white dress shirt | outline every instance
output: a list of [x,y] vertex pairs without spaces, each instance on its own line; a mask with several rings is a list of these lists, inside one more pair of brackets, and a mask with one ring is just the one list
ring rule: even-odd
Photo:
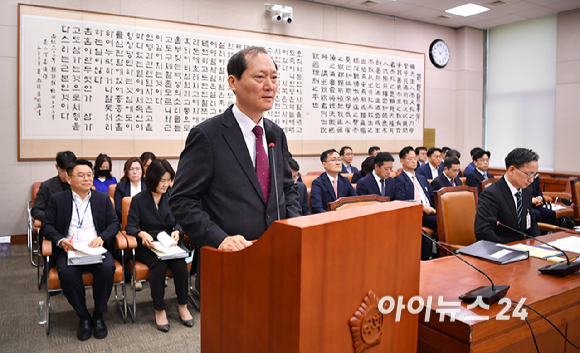
[[[78,194],[72,191],[73,198],[72,213],[71,221],[66,238],[70,240],[74,235],[73,243],[87,243],[98,237],[98,235],[93,220],[90,202],[91,192],[82,200]],[[57,245],[60,245],[61,239]]]
[[434,179],[438,177],[438,168],[434,167],[429,163],[429,166],[431,170],[432,175],[432,179]]
[[[432,207],[423,187],[417,179],[417,182],[419,186],[419,188],[421,192],[421,203],[425,206]],[[414,177],[416,178],[415,174],[404,170],[403,171],[409,178],[412,182]]]
[[131,197],[133,197],[139,193],[140,193],[142,188],[141,184],[141,180],[137,185],[137,187],[134,187],[133,182],[132,184],[129,180],[130,185]]
[[255,169],[256,163],[256,136],[252,131],[257,124],[262,128],[263,133],[262,138],[264,148],[267,155],[268,155],[268,150],[267,143],[266,134],[263,123],[264,119],[260,119],[259,123],[255,124],[249,117],[239,110],[239,108],[234,104],[232,111],[235,118],[242,132],[252,163]]

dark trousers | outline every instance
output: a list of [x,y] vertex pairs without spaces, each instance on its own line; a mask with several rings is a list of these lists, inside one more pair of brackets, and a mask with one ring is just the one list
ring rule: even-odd
[[155,254],[150,250],[141,244],[136,250],[136,259],[149,267],[149,279],[154,309],[160,311],[165,309],[165,304],[164,300],[166,272],[169,267],[173,273],[175,291],[179,305],[185,305],[188,301],[188,277],[187,266],[185,259],[159,260]]
[[93,276],[93,292],[94,306],[96,311],[103,313],[107,311],[107,303],[111,293],[113,285],[115,268],[113,257],[110,252],[106,253],[102,263],[98,264],[78,266],[68,266],[67,261],[67,254],[59,248],[60,252],[56,255],[55,264],[60,280],[63,293],[79,317],[88,313],[86,302],[85,289],[82,278],[82,273],[86,270],[91,272]]
[[534,208],[533,209],[534,215],[536,219],[537,222],[542,222],[554,225],[556,225],[556,212],[547,208],[543,207],[536,207]]

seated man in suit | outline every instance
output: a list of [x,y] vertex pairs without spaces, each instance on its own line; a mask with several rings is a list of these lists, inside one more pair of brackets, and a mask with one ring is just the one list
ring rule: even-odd
[[543,206],[545,202],[550,202],[552,198],[548,197],[544,198],[544,196],[540,186],[539,178],[535,178],[532,184],[528,186],[531,192],[532,198],[533,210],[535,217],[538,222],[542,222],[550,224],[556,225],[556,212]]
[[325,170],[326,171],[313,181],[311,189],[311,201],[313,214],[327,212],[327,204],[336,200],[341,197],[357,195],[348,178],[341,176],[340,173],[342,166],[342,161],[338,152],[333,148],[322,153],[320,159]]
[[436,191],[444,187],[450,187],[461,186],[463,185],[461,181],[458,176],[460,172],[460,164],[457,158],[452,157],[445,159],[444,164],[443,172],[436,178],[431,182],[431,187]]
[[[472,161],[469,165],[465,168],[464,173],[465,176],[469,175],[470,173],[474,171],[476,167],[474,162]],[[476,147],[469,151],[473,161],[473,156],[479,151],[484,149],[479,147]]]
[[482,150],[477,150],[473,156],[473,161],[476,169],[469,174],[467,174],[466,185],[469,186],[479,188],[479,183],[486,180],[495,177],[487,171],[489,164],[490,152]]
[[416,174],[423,176],[426,180],[432,180],[436,178],[439,174],[439,166],[441,163],[441,149],[433,147],[428,150],[427,154],[428,158],[428,162],[422,166],[416,169]]
[[47,180],[41,183],[39,190],[34,201],[34,205],[31,210],[31,214],[34,219],[44,221],[45,211],[50,198],[53,194],[67,190],[70,190],[70,186],[67,180],[67,175],[66,170],[69,163],[75,161],[76,157],[74,153],[70,151],[65,151],[63,152],[58,152],[56,158],[56,162],[55,166],[57,170],[58,175]]
[[418,168],[428,163],[427,161],[428,159],[427,152],[427,148],[423,146],[421,146],[416,148],[415,149],[415,153],[418,160],[417,163],[417,168]]
[[377,156],[375,155],[381,152],[380,147],[376,146],[373,146],[368,149],[368,155],[372,157]]
[[340,156],[342,159],[342,168],[341,173],[357,173],[358,169],[355,167],[351,165],[351,163],[354,157],[354,155],[351,147],[347,146],[345,146],[341,148],[340,152]]
[[390,153],[386,152],[379,152],[374,159],[374,170],[368,175],[358,181],[356,191],[358,195],[363,195],[374,194],[388,197],[393,201],[395,194],[395,179],[390,177],[393,166],[394,159]]
[[500,243],[507,243],[524,239],[521,235],[498,225],[498,221],[507,226],[533,236],[540,236],[540,231],[533,210],[531,190],[527,188],[538,175],[538,155],[530,149],[516,148],[509,153],[505,159],[506,173],[502,178],[488,187],[480,193],[474,225],[475,233],[477,240],[485,240]]
[[[459,151],[453,149],[449,149],[446,154],[444,159],[443,157],[442,159],[443,161],[448,158],[455,158],[458,160],[460,159],[461,155]],[[438,174],[441,175],[444,171],[444,164],[443,162],[439,165]],[[458,177],[463,177],[461,170],[459,170]]]
[[299,198],[299,202],[301,207],[302,215],[310,215],[311,213],[309,202],[309,198],[306,185],[301,181],[299,181],[299,165],[295,159],[291,158],[290,157],[289,162],[290,168],[292,172],[292,177],[295,183],[298,187]]
[[[82,341],[89,339],[93,334],[95,338],[101,339],[106,337],[108,332],[102,314],[107,311],[107,304],[112,288],[115,268],[113,257],[109,251],[105,252],[105,257],[100,264],[69,266],[67,252],[74,249],[74,244],[87,243],[89,247],[104,247],[111,250],[115,237],[119,230],[119,225],[115,211],[108,195],[101,192],[92,192],[93,176],[92,163],[84,159],[80,159],[70,163],[67,169],[67,179],[72,189],[52,195],[46,210],[45,221],[41,231],[43,236],[53,243],[53,256],[50,261],[56,266],[64,295],[80,318],[77,334],[78,339]],[[89,270],[93,276],[93,287],[94,308],[92,320],[86,306],[85,293],[82,277],[83,270]]]
[[395,200],[413,200],[421,202],[423,206],[423,215],[422,226],[435,230],[437,230],[437,221],[434,206],[434,192],[432,187],[423,176],[419,175],[414,172],[417,162],[414,149],[410,146],[404,148],[400,151],[399,155],[403,170],[399,175],[395,177],[396,183]]

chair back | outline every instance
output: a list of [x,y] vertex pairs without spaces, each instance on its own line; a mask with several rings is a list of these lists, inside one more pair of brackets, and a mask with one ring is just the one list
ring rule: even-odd
[[440,241],[452,245],[457,245],[466,246],[476,242],[474,227],[474,223],[478,198],[478,193],[476,187],[462,186],[456,187],[446,187],[439,190],[435,193],[435,204],[437,217],[438,233]]
[[342,176],[347,178],[349,179],[349,183],[352,179],[353,173],[341,173],[343,174],[339,174],[342,175]]
[[30,207],[31,209],[34,205],[34,203],[37,193],[38,193],[41,182],[36,182],[34,183],[33,183],[31,191],[31,200]]
[[312,182],[319,176],[317,175],[302,175],[302,181],[306,186],[309,190],[311,188],[312,184]]
[[113,184],[109,185],[109,190],[108,192],[110,197],[113,198],[114,198],[114,197],[116,190],[117,184]]
[[380,196],[375,194],[371,194],[369,195],[362,195],[358,196],[344,197],[340,198],[333,202],[328,202],[328,211],[335,211],[342,210],[354,207],[358,207],[378,203],[391,201],[389,197]]
[[580,183],[578,179],[578,177],[571,177],[569,178],[572,198],[572,202],[574,203],[574,217],[575,221],[580,221],[580,208],[575,205],[580,205]]
[[489,178],[485,180],[480,182],[479,185],[479,192],[481,192],[488,187],[493,183],[496,181],[497,181],[501,178]]
[[113,206],[114,209],[115,207],[115,202],[113,197],[110,197],[111,202]]
[[127,224],[127,218],[131,203],[132,197],[128,196],[129,197],[124,197],[122,200],[122,231],[125,231],[125,228]]
[[306,174],[308,175],[313,175],[317,177],[318,176],[322,174],[323,173],[325,172],[323,171],[311,171]]
[[461,180],[462,184],[462,185],[466,185],[466,177],[460,177],[459,179]]

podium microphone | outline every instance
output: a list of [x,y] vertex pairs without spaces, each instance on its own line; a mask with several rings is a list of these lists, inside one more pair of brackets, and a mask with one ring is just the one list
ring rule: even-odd
[[454,251],[444,246],[434,239],[433,239],[422,231],[422,235],[460,260],[484,275],[490,282],[492,286],[481,286],[464,294],[459,297],[460,300],[467,303],[474,303],[479,295],[485,304],[491,305],[497,302],[506,295],[510,287],[511,286],[495,286],[490,277],[484,272],[468,262],[461,257]]
[[562,277],[572,274],[576,272],[580,269],[580,262],[571,262],[567,254],[562,250],[541,240],[536,237],[527,234],[504,224],[498,221],[497,225],[523,236],[529,238],[533,239],[554,249],[563,253],[566,258],[566,262],[549,265],[539,269],[540,272],[544,274]]
[[273,171],[275,189],[276,201],[276,205],[278,220],[281,220],[280,213],[279,202],[277,176],[275,162],[275,156],[274,149],[276,142],[276,137],[275,133],[271,130],[266,130],[266,137],[268,145],[269,151],[269,155],[271,156]]

